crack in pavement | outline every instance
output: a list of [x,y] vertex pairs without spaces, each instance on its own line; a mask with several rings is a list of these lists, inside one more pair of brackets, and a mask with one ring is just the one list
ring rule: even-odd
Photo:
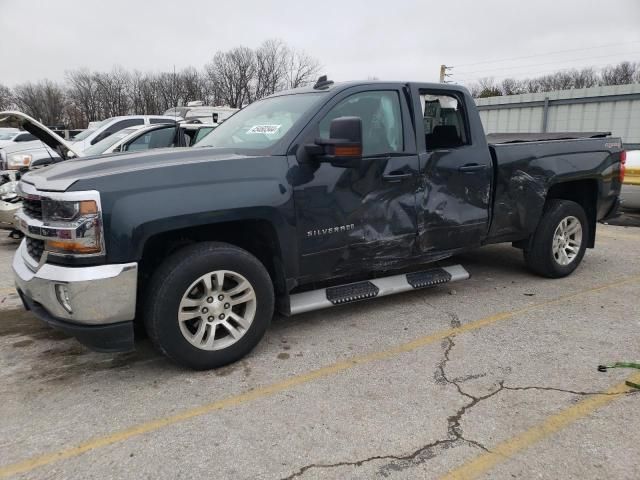
[[[446,449],[454,447],[459,443],[463,442],[489,452],[487,448],[479,442],[464,437],[460,425],[462,417],[467,411],[480,402],[490,398],[500,392],[504,388],[500,381],[500,387],[486,395],[478,397],[473,396],[463,391],[456,381],[448,379],[445,372],[445,366],[450,359],[449,356],[452,349],[455,345],[451,337],[446,337],[442,343],[444,350],[443,360],[437,365],[434,374],[436,384],[443,385],[450,384],[455,386],[461,396],[467,397],[470,401],[457,410],[455,414],[448,417],[447,422],[447,430],[448,438],[437,440],[421,447],[405,455],[377,455],[354,461],[346,461],[328,464],[310,464],[302,467],[297,471],[281,480],[291,480],[301,476],[311,469],[326,469],[350,466],[359,467],[369,462],[379,460],[388,460],[391,462],[379,468],[379,473],[386,477],[393,471],[398,471],[408,468],[412,465],[421,463],[436,456],[435,449]],[[451,314],[453,323],[457,320],[457,316]]]
[[[640,393],[640,391],[617,393],[577,391],[552,387],[528,386],[504,386],[505,380],[500,380],[496,389],[482,396],[474,396],[464,391],[459,383],[469,379],[484,377],[486,373],[449,379],[445,371],[446,366],[450,359],[450,354],[455,344],[453,335],[444,338],[441,345],[444,351],[442,361],[437,364],[433,375],[436,385],[453,385],[461,396],[470,400],[457,410],[455,414],[447,417],[447,432],[448,438],[437,440],[421,447],[405,455],[377,455],[354,461],[345,461],[334,463],[315,463],[304,466],[281,480],[290,480],[300,477],[312,469],[328,469],[351,466],[358,467],[370,462],[380,460],[389,460],[387,464],[380,467],[378,473],[382,476],[387,477],[393,472],[401,471],[424,462],[435,457],[439,451],[452,448],[464,443],[489,453],[492,451],[478,441],[464,437],[461,425],[462,418],[468,411],[481,402],[491,398],[504,390],[517,391],[535,390],[548,391],[554,391],[583,396],[594,395],[626,395]],[[451,318],[451,324],[459,322],[456,314],[447,313]]]
[[591,392],[585,391],[579,391],[564,389],[553,387],[529,386],[521,387],[517,387],[506,386],[502,387],[506,390],[517,391],[535,390],[548,391],[553,391],[571,394],[580,396],[601,395],[631,395],[640,393],[640,390],[636,390],[625,392],[614,392],[612,393],[600,391],[595,391]]

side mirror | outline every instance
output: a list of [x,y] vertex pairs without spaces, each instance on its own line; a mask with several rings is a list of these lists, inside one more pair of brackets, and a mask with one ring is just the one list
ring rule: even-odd
[[331,163],[333,166],[345,168],[354,168],[358,166],[362,157],[362,123],[360,117],[340,117],[333,120],[330,125],[329,139],[316,139],[314,144],[305,146],[306,151],[310,156],[315,157],[320,161]]

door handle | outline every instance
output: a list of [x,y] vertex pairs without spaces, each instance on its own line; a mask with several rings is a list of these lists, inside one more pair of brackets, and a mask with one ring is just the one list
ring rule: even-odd
[[479,164],[475,163],[470,163],[472,164],[467,164],[459,167],[458,170],[461,172],[468,173],[483,170],[486,168],[486,165]]
[[393,172],[386,174],[383,175],[383,180],[392,183],[400,182],[408,178],[413,177],[413,173],[407,173],[400,171],[396,172]]

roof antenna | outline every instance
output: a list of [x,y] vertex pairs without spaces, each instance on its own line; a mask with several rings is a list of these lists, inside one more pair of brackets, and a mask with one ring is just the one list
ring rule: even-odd
[[327,75],[323,75],[318,78],[318,79],[316,83],[314,84],[313,89],[326,89],[335,82],[331,81],[333,80],[328,80]]

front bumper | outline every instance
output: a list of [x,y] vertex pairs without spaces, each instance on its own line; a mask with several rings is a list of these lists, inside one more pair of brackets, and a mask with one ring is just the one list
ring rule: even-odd
[[135,316],[137,281],[137,263],[104,265],[87,267],[66,267],[48,264],[36,265],[34,260],[28,255],[24,239],[13,258],[13,268],[16,287],[26,307],[48,324],[77,337],[79,341],[99,351],[119,351],[128,350],[133,347],[133,320]]

